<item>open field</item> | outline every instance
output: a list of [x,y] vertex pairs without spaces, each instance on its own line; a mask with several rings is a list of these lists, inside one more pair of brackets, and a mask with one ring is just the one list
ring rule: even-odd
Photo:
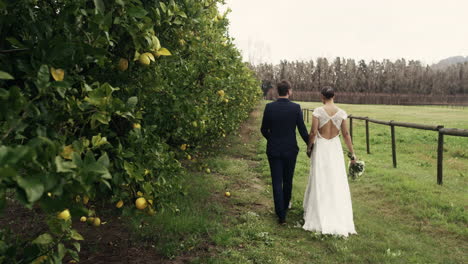
[[[302,230],[302,199],[308,176],[308,159],[304,152],[299,154],[295,175],[293,195],[293,207],[288,216],[287,227],[278,226],[273,211],[269,169],[265,154],[266,141],[260,137],[259,128],[263,104],[244,125],[238,136],[232,135],[227,138],[226,145],[216,151],[202,162],[212,169],[212,174],[194,172],[187,180],[190,185],[187,196],[177,199],[181,212],[176,214],[168,212],[134,222],[134,232],[146,243],[154,245],[160,253],[170,258],[169,263],[345,263],[466,263],[468,259],[467,231],[468,217],[466,212],[468,201],[466,196],[468,163],[466,138],[458,139],[447,137],[447,149],[445,163],[445,183],[442,187],[436,184],[435,175],[436,136],[406,129],[397,129],[399,164],[397,169],[392,168],[389,144],[389,132],[377,126],[371,125],[372,155],[366,155],[362,128],[356,123],[354,138],[358,156],[367,162],[367,171],[361,179],[349,182],[351,187],[355,222],[358,234],[347,239],[316,235]],[[344,109],[350,113],[370,116],[380,119],[390,119],[414,122],[434,122],[426,112],[417,117],[418,107],[360,106],[343,105]],[[445,111],[446,126],[463,127],[464,111],[434,108],[434,112]],[[229,198],[224,197],[225,190],[233,195]],[[430,111],[433,107],[418,110]],[[409,109],[412,116],[405,116]],[[305,149],[305,145],[300,143],[301,150]],[[368,114],[371,109],[375,114]]]

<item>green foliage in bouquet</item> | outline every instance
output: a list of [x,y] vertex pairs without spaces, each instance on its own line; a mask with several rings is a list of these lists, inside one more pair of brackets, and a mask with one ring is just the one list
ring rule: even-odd
[[[352,178],[354,180],[361,176],[364,173],[365,169],[365,162],[360,160],[357,160],[354,164],[350,162],[349,161],[348,168],[348,177]],[[351,159],[352,158],[352,154],[350,153],[348,153],[348,157]]]

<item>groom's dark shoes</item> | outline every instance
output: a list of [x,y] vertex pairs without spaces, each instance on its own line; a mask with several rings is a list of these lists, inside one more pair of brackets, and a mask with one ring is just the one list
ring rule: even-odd
[[281,225],[286,225],[286,220],[284,219],[279,219],[278,223]]

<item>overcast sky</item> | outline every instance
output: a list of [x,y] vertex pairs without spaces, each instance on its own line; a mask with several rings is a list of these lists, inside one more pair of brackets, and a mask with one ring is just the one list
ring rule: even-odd
[[312,59],[319,57],[333,58],[337,56],[367,60],[388,58],[393,60],[398,58],[417,59],[430,64],[447,57],[458,55],[468,56],[468,0],[226,0],[227,5],[221,9],[228,7],[233,10],[228,17],[231,23],[229,32],[235,39],[236,45],[242,50],[245,60],[250,60],[256,63],[263,61],[276,63],[283,59],[293,60]]

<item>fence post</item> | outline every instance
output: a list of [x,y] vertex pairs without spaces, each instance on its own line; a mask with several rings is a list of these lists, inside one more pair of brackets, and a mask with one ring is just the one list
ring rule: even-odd
[[303,117],[303,121],[305,121],[306,115],[305,117],[306,112],[306,109],[302,109]]
[[440,185],[442,185],[443,181],[443,154],[444,138],[444,134],[439,130],[445,126],[439,126],[438,137],[438,146],[437,165],[437,183]]
[[311,122],[309,121],[310,119],[310,109],[307,109],[307,123]]
[[392,125],[393,120],[390,121],[391,130],[392,148],[393,168],[397,168],[397,161],[396,152],[395,135],[395,129],[393,123]]
[[369,122],[367,118],[368,118],[367,116],[365,121],[366,129],[366,140],[367,154],[370,154],[370,150],[369,135]]
[[349,115],[350,122],[349,125],[349,129],[351,140],[352,142],[353,140],[353,120],[352,115]]

